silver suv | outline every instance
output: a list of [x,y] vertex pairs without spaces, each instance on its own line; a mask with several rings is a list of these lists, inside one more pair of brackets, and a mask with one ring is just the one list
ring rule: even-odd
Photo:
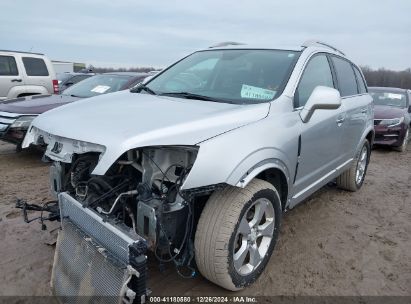
[[58,93],[59,89],[54,69],[49,59],[44,54],[14,51],[0,50],[0,100],[8,99],[25,96],[41,94],[49,94]]
[[[82,295],[86,291],[101,295],[145,296],[145,249],[151,250],[159,263],[172,262],[183,277],[192,277],[197,270],[210,281],[229,290],[238,290],[253,283],[263,271],[270,258],[278,237],[282,213],[294,207],[324,185],[334,180],[340,188],[355,192],[362,186],[368,165],[374,133],[372,100],[360,69],[335,48],[321,42],[309,42],[299,47],[289,48],[255,47],[229,44],[198,51],[182,59],[155,76],[146,83],[128,91],[88,99],[47,112],[34,120],[23,145],[47,143],[46,157],[54,161],[51,171],[52,190],[57,194],[62,222],[52,280],[56,295],[69,295],[68,286],[72,286],[71,293]],[[80,289],[86,276],[93,276],[92,288]],[[117,261],[101,258],[101,252]],[[108,280],[112,290],[103,289]]]

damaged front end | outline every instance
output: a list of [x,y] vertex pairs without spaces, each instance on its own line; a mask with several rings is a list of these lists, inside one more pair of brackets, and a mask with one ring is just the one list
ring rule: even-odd
[[65,303],[77,303],[80,297],[93,299],[100,298],[102,303],[144,303],[146,294],[146,244],[145,240],[119,222],[113,221],[106,221],[92,210],[85,208],[67,193],[60,193],[59,200],[62,228],[58,236],[52,272],[51,285],[53,294]]
[[[52,291],[62,302],[69,303],[79,296],[86,297],[103,297],[107,300],[139,303],[145,301],[146,291],[146,250],[151,250],[160,263],[173,262],[179,273],[185,277],[193,277],[195,272],[193,266],[194,260],[193,239],[195,220],[195,213],[192,193],[180,190],[193,165],[198,153],[198,146],[169,146],[147,147],[131,150],[123,154],[110,168],[105,175],[96,175],[92,172],[97,165],[105,147],[92,144],[76,142],[70,139],[58,138],[38,132],[36,142],[44,140],[48,146],[45,156],[53,161],[50,171],[50,179],[52,191],[58,199],[60,211],[61,229],[58,238],[52,277]],[[195,193],[197,197],[208,193],[214,189],[208,188]]]

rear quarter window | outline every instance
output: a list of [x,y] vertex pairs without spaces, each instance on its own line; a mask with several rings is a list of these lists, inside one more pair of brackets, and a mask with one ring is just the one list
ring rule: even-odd
[[46,65],[43,59],[40,58],[24,57],[22,59],[26,72],[27,76],[49,76],[49,73]]
[[0,75],[3,76],[16,76],[18,75],[18,71],[15,59],[13,56],[0,56]]
[[336,72],[337,79],[338,85],[339,90],[342,97],[354,95],[358,94],[357,81],[351,63],[344,59],[338,57],[332,56],[332,61],[334,65]]

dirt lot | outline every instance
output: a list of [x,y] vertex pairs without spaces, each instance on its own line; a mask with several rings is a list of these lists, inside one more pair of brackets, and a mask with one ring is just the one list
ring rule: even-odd
[[[279,242],[268,267],[255,285],[238,293],[239,295],[411,295],[411,151],[403,154],[384,149],[374,150],[364,187],[358,193],[347,193],[329,185],[304,203],[284,216]],[[19,211],[13,209],[16,197],[41,202],[48,199],[48,166],[40,161],[41,154],[32,152],[15,153],[12,145],[0,144],[0,295],[49,295],[49,283],[54,247],[48,244],[52,238],[49,232],[42,232],[38,223],[28,225],[22,222]],[[206,281],[200,276],[191,280],[179,278],[171,265],[161,274],[155,264],[150,264],[150,284],[154,295],[234,295]]]

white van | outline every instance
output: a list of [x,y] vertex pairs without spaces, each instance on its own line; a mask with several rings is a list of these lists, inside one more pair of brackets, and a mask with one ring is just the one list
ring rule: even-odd
[[14,51],[0,50],[0,101],[2,100],[25,96],[32,95],[58,93],[58,83],[52,63],[44,54]]

